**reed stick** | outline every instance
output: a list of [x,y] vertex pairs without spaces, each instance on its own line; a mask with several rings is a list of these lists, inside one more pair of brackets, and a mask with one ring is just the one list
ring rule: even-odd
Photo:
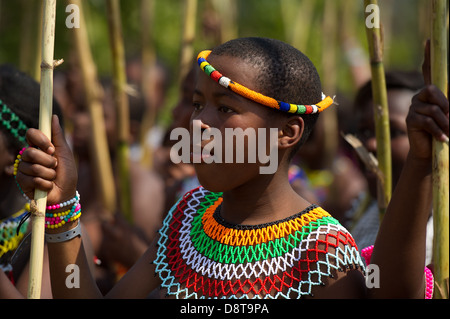
[[[385,74],[383,60],[383,46],[381,24],[379,28],[375,27],[368,27],[366,24],[366,33],[368,41],[372,82],[373,104],[375,126],[375,130],[377,146],[377,158],[383,178],[378,180],[378,203],[380,214],[380,219],[383,218],[392,193],[392,174],[389,114]],[[364,0],[365,9],[370,4],[378,6],[377,0]],[[371,12],[366,12],[366,20]]]
[[[333,95],[337,88],[337,62],[338,58],[337,41],[338,19],[337,13],[339,3],[335,0],[325,0],[322,25],[323,34],[322,53],[322,72],[327,75],[323,77],[322,84],[323,91],[327,95]],[[336,107],[332,107],[322,114],[318,121],[323,121],[324,138],[323,155],[324,153],[322,165],[328,169],[332,169],[338,150],[339,139],[338,116]]]
[[219,13],[220,19],[220,43],[223,43],[238,37],[237,11],[237,4],[236,0],[211,0],[215,10]]
[[[53,77],[54,55],[55,29],[56,5],[56,0],[45,0],[43,10],[41,56],[42,60],[41,69],[40,103],[39,124],[39,130],[43,132],[50,140],[51,137],[51,123],[53,96]],[[47,199],[47,192],[37,189],[35,189],[34,198],[31,220],[32,224],[29,279],[27,295],[28,299],[40,299],[41,293],[43,264],[45,229],[45,214]]]
[[118,138],[117,147],[118,190],[119,190],[121,212],[122,212],[128,221],[132,222],[132,212],[131,189],[130,175],[129,152],[129,139],[130,135],[129,112],[129,108],[128,97],[126,91],[127,80],[125,66],[125,58],[120,11],[120,5],[119,0],[107,0],[107,11],[109,31],[110,43],[112,55],[113,67],[113,90],[116,113]]
[[[435,297],[442,299],[449,299],[448,285],[449,275],[449,147],[447,143],[441,142],[433,139],[433,162],[432,166],[433,186],[433,211],[434,233],[433,258],[435,282],[437,286]],[[447,0],[434,0],[430,2],[431,8],[431,21],[432,25],[431,30],[430,52],[431,62],[431,82],[441,90],[446,96],[448,95],[447,52],[448,41],[447,34]]]
[[40,64],[42,59],[41,54],[42,49],[41,46],[43,4],[43,0],[30,1],[22,0],[21,3],[23,14],[21,24],[20,49],[19,54],[19,66],[21,70],[28,74],[38,82],[40,82],[40,72],[41,74]]
[[155,6],[155,0],[141,0],[140,16],[141,26],[141,36],[142,50],[141,54],[142,64],[141,90],[147,105],[142,121],[139,140],[141,151],[140,163],[145,167],[149,169],[153,169],[153,151],[152,147],[147,141],[147,135],[154,125],[156,118],[156,106],[152,104],[152,97],[155,93],[155,76],[152,76],[150,70],[156,65],[156,55],[154,47],[153,25]]
[[73,29],[74,37],[74,45],[77,53],[84,89],[86,96],[86,103],[91,120],[92,139],[90,144],[95,177],[99,184],[99,190],[104,208],[111,214],[115,212],[116,206],[116,193],[111,160],[108,146],[104,120],[102,101],[103,97],[103,91],[97,76],[97,69],[92,56],[88,38],[86,22],[83,13],[82,1],[78,0],[69,0],[69,2],[78,6],[80,13],[80,28]]
[[185,4],[183,28],[181,43],[180,72],[178,76],[180,86],[181,83],[186,76],[190,69],[192,65],[194,56],[194,51],[193,44],[195,37],[196,26],[197,10],[197,0],[185,0]]

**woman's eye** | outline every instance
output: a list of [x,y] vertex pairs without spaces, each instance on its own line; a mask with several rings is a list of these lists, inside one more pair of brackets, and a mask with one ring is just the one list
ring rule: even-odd
[[220,106],[219,108],[219,112],[220,111],[224,113],[230,113],[234,112],[234,110],[228,107],[224,106]]
[[203,107],[200,103],[194,102],[193,103],[194,110],[199,111],[197,110],[201,110]]

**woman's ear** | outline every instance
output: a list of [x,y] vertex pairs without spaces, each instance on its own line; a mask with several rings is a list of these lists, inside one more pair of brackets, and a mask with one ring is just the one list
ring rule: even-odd
[[279,132],[278,143],[280,149],[286,149],[291,147],[297,144],[300,140],[303,134],[304,128],[304,123],[303,119],[299,116],[292,116],[287,118],[282,128]]

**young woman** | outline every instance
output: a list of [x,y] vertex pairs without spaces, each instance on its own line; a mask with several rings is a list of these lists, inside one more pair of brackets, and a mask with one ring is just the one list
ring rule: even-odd
[[[199,122],[203,132],[215,127],[223,138],[226,129],[276,129],[277,170],[272,174],[261,174],[262,162],[251,163],[249,151],[244,154],[244,163],[208,163],[203,151],[200,163],[194,163],[198,178],[202,186],[186,194],[170,211],[157,238],[149,249],[106,296],[112,298],[169,297],[174,298],[308,298],[423,297],[424,293],[423,261],[420,252],[425,243],[421,235],[426,225],[431,197],[431,135],[442,140],[448,135],[448,102],[435,87],[429,87],[416,97],[410,111],[408,133],[412,142],[408,159],[382,226],[372,259],[380,268],[381,287],[369,293],[365,286],[362,261],[352,237],[329,213],[310,203],[293,191],[289,184],[288,171],[291,156],[307,137],[313,126],[319,112],[332,104],[332,99],[322,97],[319,75],[310,60],[296,49],[280,41],[261,38],[244,38],[230,41],[210,51],[199,54],[198,62],[202,70],[198,76],[193,100],[195,109],[190,120]],[[51,142],[36,130],[29,129],[27,136],[30,146],[23,154],[19,167],[18,179],[23,190],[30,194],[35,187],[47,191],[49,203],[60,203],[75,197],[77,177],[71,153],[63,138],[57,118],[53,118]],[[47,231],[52,287],[55,296],[70,298],[102,298],[89,272],[76,219]],[[80,269],[80,289],[68,289],[65,284],[67,274],[64,270],[68,264],[76,264]],[[405,251],[400,259],[391,247],[415,247]],[[202,150],[212,140],[202,141]],[[270,145],[265,143],[266,155]]]

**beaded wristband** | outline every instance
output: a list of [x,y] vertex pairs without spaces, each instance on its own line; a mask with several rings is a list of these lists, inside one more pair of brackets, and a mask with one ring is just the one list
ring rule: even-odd
[[78,236],[81,236],[81,224],[82,223],[78,222],[77,226],[72,229],[69,230],[61,233],[55,234],[45,234],[45,240],[49,243],[56,243],[68,241]]
[[427,267],[425,267],[425,281],[426,285],[425,290],[425,299],[432,299],[434,290],[434,277],[432,271]]
[[66,206],[69,206],[73,204],[79,203],[80,197],[80,196],[77,190],[76,193],[75,197],[70,200],[57,204],[47,206],[46,210],[54,210],[62,208]]
[[18,168],[19,164],[22,160],[22,155],[24,151],[25,151],[27,147],[25,147],[21,149],[15,160],[13,168],[13,173],[16,184],[22,194],[26,200],[30,201],[30,199],[25,193],[22,189],[20,185],[17,181],[16,177],[17,177]]
[[78,202],[72,206],[72,208],[64,212],[56,213],[46,213],[45,222],[45,227],[47,228],[54,229],[58,228],[62,226],[66,223],[71,221],[75,221],[77,219],[81,216],[81,206]]

